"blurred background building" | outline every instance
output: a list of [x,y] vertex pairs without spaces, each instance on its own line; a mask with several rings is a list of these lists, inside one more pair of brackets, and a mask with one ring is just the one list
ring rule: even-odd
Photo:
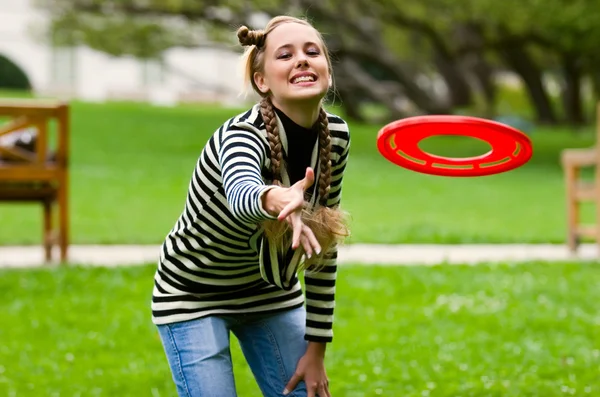
[[0,0],[0,54],[8,58],[23,70],[29,78],[33,91],[37,94],[96,101],[111,99],[138,100],[167,105],[184,102],[214,102],[226,105],[234,105],[243,101],[239,94],[242,84],[238,71],[239,53],[233,49],[229,51],[225,48],[176,48],[166,51],[161,60],[140,60],[130,56],[115,57],[83,46],[73,47],[53,47],[44,37],[44,30],[51,18],[33,4],[33,0]]

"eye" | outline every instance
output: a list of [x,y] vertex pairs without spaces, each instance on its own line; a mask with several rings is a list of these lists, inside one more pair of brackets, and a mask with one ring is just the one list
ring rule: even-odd
[[288,58],[292,55],[290,53],[284,52],[286,53],[281,53],[277,55],[277,59],[283,59]]
[[316,48],[311,48],[307,50],[307,54],[310,55],[319,55],[320,53],[320,51]]

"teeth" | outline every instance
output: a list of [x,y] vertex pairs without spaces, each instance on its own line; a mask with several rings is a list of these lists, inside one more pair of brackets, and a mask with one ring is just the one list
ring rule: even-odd
[[302,76],[293,80],[293,83],[303,82],[314,81],[314,77],[312,76]]

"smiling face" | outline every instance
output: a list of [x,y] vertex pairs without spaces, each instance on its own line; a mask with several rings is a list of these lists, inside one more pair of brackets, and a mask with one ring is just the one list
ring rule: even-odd
[[329,59],[320,37],[316,30],[310,26],[298,23],[283,23],[272,30],[268,35],[265,43],[263,71],[255,73],[253,77],[257,88],[264,94],[270,94],[274,103],[305,102],[318,102],[326,95],[331,83]]

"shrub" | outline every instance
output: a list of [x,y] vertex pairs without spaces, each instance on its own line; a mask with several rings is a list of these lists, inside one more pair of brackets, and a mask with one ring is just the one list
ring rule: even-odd
[[29,79],[23,70],[8,58],[0,54],[0,89],[4,88],[5,89],[30,90],[31,86]]

